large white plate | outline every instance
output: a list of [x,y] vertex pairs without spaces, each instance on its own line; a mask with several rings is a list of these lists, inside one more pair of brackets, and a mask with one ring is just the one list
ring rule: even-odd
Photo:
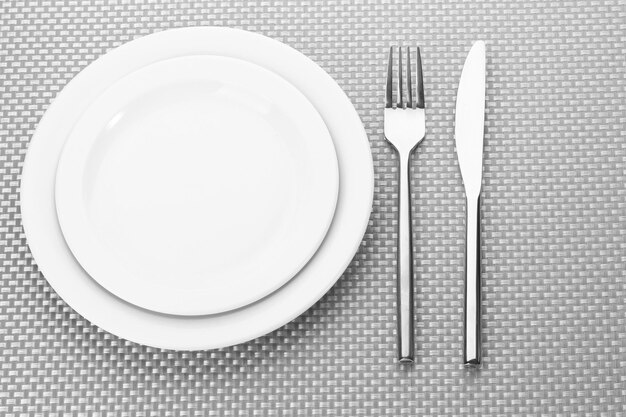
[[138,306],[165,314],[192,315],[214,314],[239,308],[270,294],[294,276],[316,252],[331,222],[337,200],[338,180],[337,160],[332,139],[319,113],[301,92],[274,72],[237,58],[194,54],[153,63],[122,78],[102,94],[84,111],[66,142],[57,167],[56,204],[60,227],[74,256],[90,276],[115,295]]
[[[104,55],[75,77],[59,94],[42,119],[31,141],[23,168],[21,188],[21,206],[23,225],[31,251],[41,271],[58,294],[77,312],[97,326],[128,340],[161,348],[190,350],[216,348],[237,344],[261,336],[289,322],[314,304],[339,278],[358,249],[369,220],[373,195],[373,165],[368,141],[359,117],[346,95],[325,71],[299,52],[277,41],[255,34],[235,29],[198,27],[172,30],[158,33],[130,42]],[[106,291],[81,268],[66,245],[57,220],[54,198],[55,173],[58,159],[65,141],[85,107],[101,94],[105,88],[132,71],[154,62],[181,56],[200,54],[229,56],[253,62],[277,73],[298,88],[314,105],[324,120],[333,139],[339,163],[339,195],[333,221],[323,243],[310,261],[296,276],[275,292],[260,300],[243,308],[216,315],[190,317],[158,314],[132,305]]]

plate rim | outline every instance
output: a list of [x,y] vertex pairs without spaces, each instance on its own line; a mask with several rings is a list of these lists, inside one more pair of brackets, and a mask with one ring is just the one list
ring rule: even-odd
[[[297,88],[278,75],[257,64],[237,58],[214,55],[190,55],[154,62],[125,75],[111,84],[85,108],[68,135],[58,160],[55,187],[55,198],[58,220],[66,242],[76,260],[96,282],[116,296],[132,304],[158,313],[189,316],[217,314],[243,307],[272,293],[293,278],[308,262],[319,248],[332,222],[338,197],[338,162],[333,140],[319,112]],[[291,235],[282,237],[279,250],[291,247],[287,242],[296,242],[300,236],[306,236],[304,245],[295,253],[286,253],[282,256],[274,251],[267,261],[289,258],[288,266],[272,267],[278,263],[253,266],[254,279],[238,283],[234,302],[217,290],[234,290],[222,281],[213,287],[181,290],[169,287],[159,290],[159,286],[152,285],[155,291],[145,290],[146,279],[135,281],[125,267],[110,261],[112,253],[94,234],[84,203],[82,174],[88,162],[89,155],[100,137],[98,132],[109,123],[109,117],[117,113],[123,104],[130,103],[165,78],[171,81],[172,74],[191,75],[193,79],[209,74],[206,69],[221,64],[227,65],[218,71],[229,72],[236,70],[231,65],[242,65],[241,71],[254,70],[256,75],[251,74],[240,82],[260,92],[280,94],[275,101],[303,134],[301,143],[307,150],[307,161],[298,159],[297,166],[309,165],[310,181],[314,195],[307,195],[297,211],[300,220],[309,219],[297,231],[289,227]],[[181,67],[190,69],[191,73],[181,73]],[[109,276],[118,277],[110,281]]]
[[[143,37],[122,45],[99,58],[73,78],[56,97],[41,119],[29,145],[23,165],[20,192],[22,223],[29,247],[39,269],[53,289],[67,304],[87,321],[120,338],[133,342],[162,349],[183,350],[204,350],[236,345],[259,337],[275,330],[296,318],[318,301],[339,279],[356,254],[368,226],[372,208],[374,185],[374,171],[371,151],[365,130],[356,110],[343,90],[324,70],[303,54],[283,43],[259,34],[233,28],[200,26],[166,30]],[[346,240],[344,253],[335,263],[322,285],[315,278],[302,279],[303,270],[292,280],[273,294],[233,314],[243,311],[253,315],[262,307],[273,315],[272,320],[263,320],[265,325],[251,328],[244,333],[233,334],[229,321],[222,318],[228,314],[173,321],[180,336],[162,340],[149,331],[135,325],[132,331],[119,328],[119,323],[129,311],[138,323],[158,318],[157,329],[165,323],[171,325],[172,317],[155,313],[149,315],[113,296],[89,278],[84,280],[84,272],[73,259],[61,266],[56,264],[56,252],[67,252],[57,223],[46,220],[57,215],[50,201],[54,199],[49,180],[42,171],[56,169],[56,161],[43,158],[34,162],[36,153],[59,145],[45,137],[53,125],[60,129],[72,121],[54,119],[61,110],[61,101],[72,99],[77,110],[87,101],[76,91],[88,74],[97,86],[120,70],[108,62],[123,57],[126,68],[136,64],[140,58],[132,50],[156,43],[161,54],[165,49],[162,44],[176,42],[173,56],[185,55],[198,50],[206,51],[212,38],[215,43],[215,36],[222,39],[229,37],[230,45],[246,45],[248,58],[275,72],[300,89],[318,110],[328,127],[334,142],[337,135],[356,146],[346,158],[359,166],[360,173],[347,171],[338,148],[340,179],[338,208],[324,243],[307,267],[316,261],[330,240]],[[333,231],[343,200],[357,199],[362,200],[348,216],[352,220],[350,237],[333,237]],[[320,96],[322,88],[299,88],[298,80],[304,73],[298,70],[306,72],[306,83],[312,86],[318,81],[325,83],[324,94],[333,94],[332,110],[340,112],[332,117],[341,118],[341,123],[331,127],[324,114],[326,110],[318,108],[319,102],[328,102],[328,97]],[[97,295],[95,299],[86,300],[63,284],[61,276],[68,274],[82,277],[81,286]],[[283,302],[291,302],[290,297],[294,294],[303,293],[307,296],[305,301],[289,306],[291,312],[277,311],[276,303],[268,304],[267,300],[281,296]],[[269,51],[291,61],[290,74],[281,70],[280,63],[268,56]],[[201,338],[196,334],[210,324],[213,331],[222,332],[220,339],[201,333]],[[355,187],[345,189],[345,175],[358,176]],[[315,292],[308,291],[307,285],[316,280]],[[95,63],[111,72],[92,70]],[[115,303],[115,309],[102,313],[111,303]],[[47,248],[45,241],[55,241]],[[250,49],[250,44],[255,44],[257,49]]]

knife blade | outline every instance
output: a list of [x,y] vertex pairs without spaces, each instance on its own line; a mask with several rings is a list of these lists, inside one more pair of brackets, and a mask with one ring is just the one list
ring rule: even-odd
[[485,99],[486,59],[485,45],[483,41],[477,41],[473,45],[465,61],[459,83],[457,94],[455,116],[455,137],[456,151],[466,196],[466,234],[465,257],[465,275],[464,344],[463,365],[470,367],[479,367],[482,361],[481,344],[481,325],[480,321],[481,299],[480,209],[481,201]]

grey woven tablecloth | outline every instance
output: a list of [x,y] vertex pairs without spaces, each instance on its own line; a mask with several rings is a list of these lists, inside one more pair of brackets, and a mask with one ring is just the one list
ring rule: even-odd
[[[413,1],[280,1],[223,2],[53,1],[29,2],[4,0],[0,5],[0,240],[0,416],[44,415],[145,416],[260,416],[573,415],[626,415],[626,7],[622,1]],[[166,352],[123,341],[83,320],[55,294],[38,270],[26,244],[21,225],[18,193],[21,167],[31,135],[51,100],[75,74],[97,57],[127,41],[159,30],[194,25],[232,26],[262,33],[291,45],[312,58],[335,78],[354,103],[367,129],[374,158],[376,181],[374,209],[362,247],[342,278],[324,298],[297,320],[258,340],[219,351],[184,353]],[[413,184],[417,321],[417,363],[411,368],[395,362],[395,315],[396,159],[382,136],[382,99],[386,49],[391,42],[422,45],[426,86],[428,134],[413,159]],[[476,374],[461,368],[464,213],[464,195],[454,153],[453,117],[456,88],[466,51],[477,38],[486,40],[488,51],[488,90],[484,187],[483,252],[484,368]]]

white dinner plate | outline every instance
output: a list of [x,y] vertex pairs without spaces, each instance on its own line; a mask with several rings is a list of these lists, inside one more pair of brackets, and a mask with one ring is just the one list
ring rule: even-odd
[[[144,37],[121,46],[101,57],[78,74],[58,95],[41,120],[29,146],[23,168],[21,187],[21,210],[23,225],[31,251],[40,270],[57,293],[78,313],[94,324],[120,337],[139,343],[162,348],[190,350],[217,348],[241,343],[270,332],[299,316],[324,295],[341,275],[357,251],[366,229],[371,211],[373,194],[373,166],[368,140],[358,115],[346,95],[327,73],[301,53],[279,42],[263,36],[235,29],[198,27],[169,30]],[[64,144],[84,109],[108,87],[127,74],[158,61],[189,55],[219,55],[242,59],[273,71],[298,88],[316,108],[324,120],[334,142],[339,166],[339,193],[334,217],[322,245],[303,269],[278,290],[245,307],[216,315],[190,316],[165,315],[137,307],[106,291],[82,269],[65,243],[57,218],[54,195],[56,166]]]
[[213,314],[240,308],[270,294],[294,276],[315,253],[327,231],[335,209],[338,186],[337,160],[332,140],[319,113],[300,91],[276,74],[260,66],[240,59],[213,55],[192,55],[159,61],[132,72],[112,85],[83,112],[66,142],[57,167],[56,204],[60,226],[71,251],[90,276],[115,295],[137,306],[166,314],[193,315]]

